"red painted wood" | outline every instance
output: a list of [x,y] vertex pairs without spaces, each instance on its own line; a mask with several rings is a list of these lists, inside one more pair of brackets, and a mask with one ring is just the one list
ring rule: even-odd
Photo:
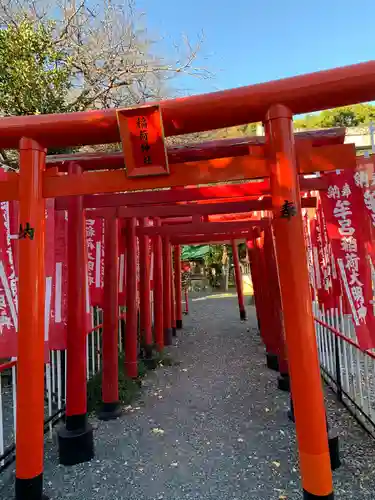
[[174,246],[174,281],[175,291],[176,313],[176,322],[182,322],[182,294],[181,271],[181,248],[178,244]]
[[[154,287],[153,293],[154,305],[154,328],[155,342],[158,350],[162,351],[164,347],[164,334],[163,311],[163,262],[162,241],[160,236],[155,236],[152,241],[154,252],[154,273],[153,277]],[[160,226],[160,219],[155,218],[153,223],[157,226]]]
[[[139,254],[140,282],[139,284],[140,288],[139,292],[140,300],[140,322],[141,340],[143,345],[150,349],[153,343],[151,321],[151,304],[150,297],[151,293],[150,276],[149,235],[139,235]],[[148,218],[144,218],[140,220],[140,227],[148,227]]]
[[[66,413],[68,417],[86,414],[87,408],[86,381],[86,318],[85,313],[86,279],[85,223],[82,197],[75,197],[70,200],[68,215],[68,312],[67,359],[67,398]],[[81,170],[79,165],[72,163],[70,169],[71,175],[78,175]]]
[[265,262],[263,279],[267,284],[267,293],[268,301],[267,308],[270,320],[272,326],[270,332],[274,337],[274,344],[276,347],[276,352],[279,362],[279,370],[281,374],[288,374],[288,368],[285,343],[284,338],[285,337],[283,319],[280,289],[274,241],[273,232],[270,219],[265,219],[268,223],[264,229],[262,238],[263,244],[263,249]]
[[[160,175],[169,173],[167,154],[164,139],[162,120],[160,108],[158,105],[154,106],[144,106],[142,109],[130,108],[123,110],[118,110],[117,114],[120,133],[123,150],[123,159],[126,158],[126,173],[127,177],[134,177]],[[125,166],[125,160],[123,160],[123,169]],[[108,168],[103,161],[103,167]]]
[[126,249],[127,247],[126,262],[127,267],[126,276],[127,281],[126,286],[126,324],[125,347],[125,367],[126,373],[129,377],[136,378],[138,375],[137,356],[138,352],[137,329],[137,281],[136,276],[137,272],[136,247],[136,219],[132,218],[127,220],[126,231]]
[[172,289],[172,278],[171,273],[172,269],[171,252],[171,248],[169,236],[165,236],[162,238],[163,254],[163,312],[164,334],[164,345],[166,346],[171,345],[172,341],[172,318],[171,303],[172,299],[171,295]]
[[248,232],[252,226],[261,226],[265,224],[261,221],[238,221],[234,222],[209,222],[169,225],[164,225],[159,228],[157,227],[137,228],[137,234],[148,234],[151,236],[159,233],[162,236],[169,236],[185,234],[195,235],[196,234],[209,235],[217,233],[230,232],[236,231],[237,232],[241,231]]
[[[131,216],[140,217],[154,216],[161,217],[176,217],[195,214],[204,215],[242,213],[256,211],[272,210],[272,199],[269,197],[265,197],[261,200],[255,199],[244,201],[229,201],[225,203],[200,204],[196,203],[180,204],[169,205],[132,207],[120,207],[118,210],[118,217],[127,217]],[[303,208],[316,208],[316,197],[301,198]]]
[[[84,208],[93,208],[116,207],[135,205],[166,204],[179,202],[196,201],[219,199],[232,199],[234,202],[236,197],[253,196],[263,196],[269,194],[270,186],[268,179],[260,181],[241,184],[233,184],[196,188],[198,187],[191,187],[183,189],[174,189],[151,191],[118,194],[100,195],[92,195],[84,196]],[[318,178],[305,178],[300,175],[300,187],[301,191],[310,191],[327,189],[327,182],[324,177]],[[56,198],[56,210],[63,210],[67,209],[68,203],[68,198],[62,197]]]
[[105,240],[104,269],[104,296],[103,319],[102,351],[103,355],[102,384],[102,398],[104,403],[117,403],[119,399],[118,386],[118,223],[116,218],[112,217],[105,220]]
[[[264,120],[267,111],[272,105],[282,102],[295,114],[307,113],[354,103],[372,101],[375,95],[375,60],[364,63],[282,79],[274,81],[206,94],[179,98],[160,102],[163,118],[165,135],[169,136],[222,128]],[[26,136],[38,141],[45,147],[79,146],[83,144],[101,144],[119,142],[119,133],[116,109],[106,109],[73,113],[46,115],[36,115],[2,118],[0,124],[0,148],[17,148],[21,137]]]
[[[208,160],[216,158],[223,158],[233,156],[240,156],[247,155],[251,146],[260,145],[264,145],[264,137],[260,136],[242,137],[194,143],[182,146],[172,146],[167,149],[168,161],[169,164],[182,163],[193,161]],[[109,153],[80,153],[65,155],[52,155],[47,157],[47,168],[57,168],[61,172],[67,171],[67,166],[70,161],[78,161],[84,170],[119,169],[124,169],[124,156],[122,152],[111,152]],[[296,142],[310,140],[314,147],[339,144],[344,143],[345,133],[345,128],[336,128],[332,129],[304,132],[299,132],[295,134]]]

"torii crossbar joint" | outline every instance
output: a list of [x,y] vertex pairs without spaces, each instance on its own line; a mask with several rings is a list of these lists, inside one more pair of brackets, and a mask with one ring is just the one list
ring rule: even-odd
[[[0,200],[20,200],[21,227],[32,227],[36,237],[22,240],[19,247],[20,274],[19,279],[19,338],[16,462],[16,500],[41,500],[43,481],[42,451],[43,447],[43,315],[44,301],[42,248],[44,244],[44,199],[71,196],[81,197],[75,208],[80,207],[79,224],[82,229],[83,208],[91,205],[94,194],[112,193],[254,179],[266,179],[271,197],[288,357],[295,414],[303,492],[305,500],[334,498],[323,399],[312,315],[304,246],[299,188],[299,174],[354,167],[355,159],[354,145],[326,139],[314,146],[315,137],[295,138],[292,133],[292,115],[372,100],[375,96],[375,60],[366,63],[215,93],[165,101],[136,109],[91,111],[80,113],[0,118],[0,148],[17,148],[21,150],[19,174],[7,174],[7,179],[0,182]],[[266,126],[265,141],[235,145],[215,146],[222,151],[211,151],[195,158],[170,154],[165,148],[163,130],[166,136],[190,133],[249,123],[262,120]],[[130,178],[124,168],[99,171],[85,171],[87,162],[78,155],[67,159],[68,164],[61,168],[58,161],[46,163],[45,148],[113,143],[122,140],[126,163],[132,166]],[[84,393],[75,400],[68,392],[69,424],[80,439],[70,435],[72,446],[93,446],[85,432],[86,418]],[[165,291],[169,304],[164,311],[164,320],[159,316],[159,328],[164,325],[164,339],[159,338],[159,345],[170,342],[170,289]],[[158,250],[168,262],[166,280],[171,283],[171,235],[164,235]],[[129,248],[134,249],[136,227],[132,216],[127,225]],[[122,195],[136,198],[140,205],[147,204],[147,196],[137,192]],[[80,298],[76,317],[72,323],[81,325],[84,305]],[[83,248],[81,229],[72,254]],[[129,338],[127,348],[132,353],[137,352],[133,339]],[[133,253],[128,263],[128,272],[135,273]],[[84,364],[74,368],[83,380]],[[135,363],[129,360],[129,370],[136,372]],[[80,164],[80,159],[84,165],[72,170],[71,163]],[[175,191],[182,195],[178,201],[183,201],[185,189]],[[133,293],[135,276],[129,275]],[[134,310],[130,315],[130,323],[135,324]],[[78,342],[82,353],[83,345],[81,336]],[[129,299],[129,307],[134,308],[133,299]]]

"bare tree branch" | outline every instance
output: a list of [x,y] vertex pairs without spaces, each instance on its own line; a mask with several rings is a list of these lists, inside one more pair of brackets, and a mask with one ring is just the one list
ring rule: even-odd
[[[57,49],[66,55],[71,73],[71,89],[67,96],[63,111],[82,111],[88,109],[123,107],[141,103],[150,100],[162,99],[178,92],[177,82],[180,75],[187,75],[193,78],[209,79],[213,76],[209,70],[196,64],[197,60],[201,58],[204,34],[199,33],[194,43],[183,35],[181,43],[173,43],[176,55],[175,60],[167,59],[161,55],[157,49],[157,40],[152,39],[145,26],[145,14],[137,9],[135,0],[98,0],[96,5],[83,0],[6,0],[0,0],[0,25],[5,28],[11,25],[15,27],[25,18],[32,19],[35,26],[53,22],[54,30],[54,43]],[[2,155],[6,163],[6,156]]]

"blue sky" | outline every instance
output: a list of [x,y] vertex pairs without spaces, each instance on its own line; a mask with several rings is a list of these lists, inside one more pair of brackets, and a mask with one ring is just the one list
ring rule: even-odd
[[216,74],[213,81],[201,81],[190,78],[181,79],[178,85],[191,93],[207,92],[244,85],[375,59],[375,37],[373,33],[373,25],[375,18],[375,0],[317,0],[311,1],[293,0],[137,0],[138,7],[146,13],[146,21],[149,32],[163,38],[159,43],[160,52],[167,55],[173,54],[173,42],[180,40],[183,33],[193,41],[203,29],[206,39],[197,65],[203,65]]

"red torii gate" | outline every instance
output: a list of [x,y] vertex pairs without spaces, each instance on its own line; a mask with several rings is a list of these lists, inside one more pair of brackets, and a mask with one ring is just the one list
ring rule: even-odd
[[[162,223],[176,224],[176,226],[159,228],[152,228],[144,226],[137,230],[140,243],[141,276],[140,285],[141,336],[145,345],[146,356],[151,356],[152,339],[150,309],[149,298],[150,294],[149,281],[149,262],[147,258],[148,236],[164,235],[171,241],[174,235],[186,238],[187,234],[197,237],[204,235],[203,239],[210,235],[214,236],[218,233],[225,233],[231,237],[231,243],[234,249],[233,241],[235,235],[247,234],[249,227],[248,223],[230,223],[225,225],[221,222],[198,225],[191,223],[181,229],[179,224],[191,222],[191,218],[185,214],[200,215],[225,214],[242,213],[243,220],[253,220],[252,216],[248,216],[249,212],[256,210],[268,210],[272,208],[271,198],[266,197],[261,200],[251,200],[239,202],[231,202],[229,198],[226,203],[194,204],[155,205],[143,207],[134,206],[126,207],[118,206],[123,200],[122,195],[108,195],[106,204],[116,208],[115,212],[112,208],[95,209],[93,213],[98,217],[103,217],[112,219],[118,217],[125,218],[136,217],[143,221],[152,211],[153,217],[179,216],[186,215],[176,219],[161,219]],[[179,246],[175,248],[175,286],[171,288],[175,293],[175,301],[172,298],[172,318],[167,303],[165,307],[164,343],[169,346],[172,336],[176,335],[176,330],[182,327],[181,293],[180,278],[180,262],[177,257],[180,251]],[[238,254],[234,252],[235,273],[240,315],[241,319],[246,319],[246,315],[239,267]],[[116,400],[116,393],[112,393],[111,404],[107,401],[106,410],[103,414],[105,418],[110,418],[111,414],[117,415]],[[102,364],[116,367],[115,353],[113,347]],[[301,198],[302,207],[316,207],[316,198]],[[117,372],[109,369],[108,376],[112,377],[112,382],[105,383],[105,387],[113,386],[117,377]],[[161,307],[162,297],[159,285],[155,292],[157,308]],[[157,345],[161,346],[161,334],[156,330]],[[128,328],[127,333],[136,339],[136,330],[132,331]],[[165,280],[168,284],[171,278],[166,269]],[[115,307],[108,305],[105,309],[114,313]],[[310,188],[316,189],[319,185],[310,183]],[[162,262],[157,262],[157,269],[162,269]],[[176,318],[173,316],[175,309],[174,302],[177,303]],[[135,366],[134,361],[128,360],[131,366]],[[130,351],[135,356],[135,348]],[[96,168],[101,167],[98,160]],[[128,307],[133,308],[133,301]],[[170,316],[172,324],[168,325]],[[107,377],[106,370],[103,375]],[[115,316],[111,324],[115,322]],[[133,372],[128,374],[135,376]]]
[[[43,258],[44,226],[44,198],[53,197],[107,193],[264,177],[270,177],[277,256],[294,405],[304,499],[324,498],[333,499],[333,492],[325,417],[305,255],[298,180],[298,172],[307,173],[355,166],[355,151],[352,145],[322,146],[319,154],[311,147],[300,147],[294,140],[292,132],[292,115],[331,107],[373,100],[375,91],[375,61],[353,66],[210,94],[164,101],[159,104],[166,136],[232,126],[257,121],[264,121],[266,132],[265,149],[254,151],[250,148],[250,155],[195,162],[180,167],[171,163],[168,176],[137,178],[127,178],[122,170],[80,173],[72,168],[67,176],[53,171],[45,172],[45,148],[109,143],[119,141],[118,117],[122,120],[126,112],[113,110],[96,111],[72,114],[0,118],[0,147],[20,149],[20,174],[7,174],[7,181],[0,182],[0,200],[20,199],[21,238],[19,248],[19,348],[18,369],[16,499],[40,500],[42,496],[43,456],[43,413],[44,405],[43,342],[44,266]],[[81,402],[67,413],[69,440],[90,441],[90,430],[86,424],[85,405]],[[85,369],[80,346],[84,345],[83,330],[76,337],[77,358],[70,351],[68,362],[78,361],[76,369],[78,376],[85,379]],[[82,293],[77,295],[75,327],[82,326],[84,307]],[[83,221],[79,218],[79,231],[74,252],[77,256],[83,240]],[[76,282],[80,291],[84,281],[81,269]],[[81,197],[74,206],[77,214],[84,207]],[[135,235],[135,224],[131,223],[127,234]],[[137,112],[140,117],[147,108],[142,106]],[[35,298],[30,307],[30,297]]]
[[[127,199],[127,195],[116,194],[103,196],[93,196],[90,207],[107,205],[105,209],[95,209],[95,215],[107,218],[119,217],[126,218],[135,217],[141,220],[152,212],[154,217],[179,216],[186,214],[197,214],[201,215],[248,212],[255,210],[268,210],[272,208],[271,197],[265,197],[261,200],[251,199],[240,202],[233,202],[229,199],[221,200],[223,202],[204,205],[194,203],[169,205],[147,205],[143,207],[135,206],[122,207]],[[145,343],[146,354],[150,355],[152,342],[149,296],[150,291],[148,286],[149,266],[148,262],[145,258],[145,249],[149,244],[142,239],[148,236],[148,228],[143,231],[138,230],[138,235],[142,238],[140,248],[142,265],[140,269],[142,273],[140,284],[141,335]],[[162,335],[159,330],[162,321],[156,321],[155,334],[158,339],[157,345],[170,345],[176,329],[182,327],[181,294],[180,287],[177,281],[174,289],[177,307],[176,316],[174,326],[174,299],[171,311],[166,297],[164,320],[164,340],[161,344]],[[104,355],[103,367],[110,366],[108,370],[104,369],[103,378],[111,377],[112,382],[103,383],[105,388],[114,386],[113,380],[117,379],[116,361],[114,347],[108,349],[105,341],[103,349]],[[198,231],[207,235],[215,235],[219,228],[212,225],[199,228],[190,225],[180,232],[179,225],[167,235],[170,240],[174,234],[186,233],[185,229],[193,236],[198,236]],[[105,394],[105,409],[102,413],[103,418],[109,418],[113,415],[118,415],[116,391],[110,395]],[[252,183],[232,186],[242,194],[248,192],[255,192],[254,188],[258,187],[258,195],[262,193],[262,189],[265,183]],[[240,314],[243,319],[246,317],[243,296],[239,279],[239,265],[237,261],[236,276]],[[222,227],[232,240],[236,235],[234,231],[242,228],[246,234],[248,230],[248,224]],[[324,184],[321,179],[307,179],[306,187],[310,189],[322,188]],[[127,350],[129,354],[126,367],[135,367],[136,348]],[[99,169],[107,165],[107,155],[102,155],[101,159],[97,155],[94,168]],[[157,315],[163,301],[160,292],[160,284],[155,291],[155,297],[157,306],[155,310]],[[131,338],[136,339],[135,321],[131,321],[127,328],[129,342]],[[302,198],[302,206],[311,207],[315,206],[316,199]],[[179,220],[162,219],[162,222],[174,223],[189,222],[188,217],[184,216]],[[205,196],[205,188],[188,191],[195,192],[195,196],[190,193],[190,197],[200,197]],[[114,312],[115,308],[107,303],[112,295],[105,294],[105,310]],[[321,143],[326,136],[330,140],[332,133],[328,131],[319,135]],[[167,284],[172,279],[166,267],[164,280]],[[133,310],[133,300],[128,307],[131,319],[136,314]],[[178,282],[180,274],[180,268],[175,266],[175,278]],[[156,272],[163,267],[160,261],[155,268]],[[184,191],[179,191],[181,199],[184,199]],[[135,376],[135,372],[131,370],[128,375]],[[151,235],[159,232],[155,227]],[[107,207],[117,207],[116,212]],[[62,204],[58,203],[57,208],[63,208]],[[179,252],[179,248],[175,248],[175,255]],[[112,318],[111,324],[115,324],[115,318]],[[164,254],[168,251],[165,243]],[[110,327],[105,324],[104,330]],[[135,329],[130,336],[131,328]],[[213,198],[205,201],[215,201]],[[179,261],[175,258],[175,265]],[[212,194],[213,189],[208,188]],[[339,139],[344,139],[340,134]],[[87,156],[82,156],[83,161]],[[169,293],[166,289],[165,294]]]

